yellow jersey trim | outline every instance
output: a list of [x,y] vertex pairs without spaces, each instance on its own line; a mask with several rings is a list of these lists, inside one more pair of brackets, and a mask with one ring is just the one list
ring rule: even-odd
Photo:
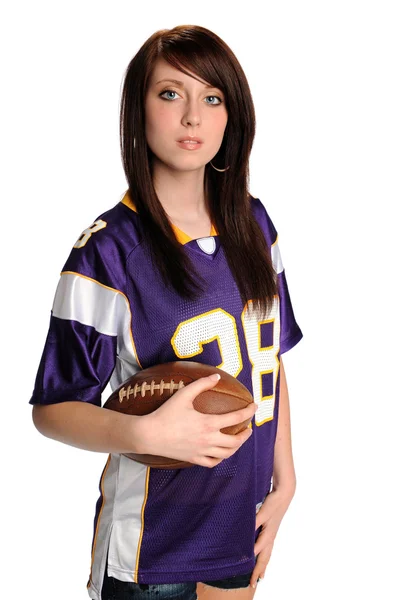
[[[181,244],[186,244],[194,239],[180,229],[172,223],[171,224],[177,239]],[[126,191],[121,201],[125,205],[135,212],[137,212],[136,206],[130,196],[129,191]],[[218,234],[213,224],[212,224],[209,236],[217,236]]]

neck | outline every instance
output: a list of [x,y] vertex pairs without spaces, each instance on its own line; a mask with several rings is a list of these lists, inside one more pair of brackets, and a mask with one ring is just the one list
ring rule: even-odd
[[173,170],[163,163],[154,157],[152,171],[154,188],[161,203],[168,216],[174,219],[183,219],[194,220],[204,217],[207,213],[206,200],[204,190],[204,175],[205,167],[188,171],[183,171]]

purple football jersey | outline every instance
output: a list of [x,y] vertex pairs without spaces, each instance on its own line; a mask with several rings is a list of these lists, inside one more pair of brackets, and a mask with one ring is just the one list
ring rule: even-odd
[[264,233],[278,277],[278,291],[271,312],[265,320],[259,320],[250,300],[244,307],[214,226],[208,238],[192,239],[174,225],[174,232],[208,287],[197,300],[184,300],[170,287],[165,287],[143,244],[141,219],[127,191],[118,203],[100,216],[77,240],[62,270],[51,312],[49,328],[30,403],[49,404],[78,399],[102,407],[102,392],[109,381],[113,391],[138,370],[169,361],[191,360],[218,367],[235,377],[248,388],[259,407],[252,420],[253,435],[231,456],[213,468],[196,465],[190,468],[165,470],[146,466],[118,454],[109,454],[99,481],[100,494],[95,509],[88,592],[91,599],[100,600],[104,569],[108,568],[108,575],[122,581],[153,584],[210,581],[252,572],[255,565],[254,545],[261,528],[255,530],[256,515],[272,486],[273,463],[279,403],[280,355],[298,343],[303,336],[294,316],[278,244],[277,232],[262,202],[251,196],[252,210]]

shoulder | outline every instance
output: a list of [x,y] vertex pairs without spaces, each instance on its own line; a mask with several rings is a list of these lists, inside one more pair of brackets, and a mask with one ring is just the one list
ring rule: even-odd
[[97,216],[78,236],[61,271],[61,275],[65,273],[72,273],[95,281],[109,287],[120,289],[124,288],[126,279],[125,268],[127,257],[131,252],[141,241],[140,231],[137,220],[137,214],[120,201],[111,208]]
[[270,216],[264,203],[258,198],[254,197],[250,194],[250,199],[252,211],[254,216],[261,228],[266,238],[268,245],[271,246],[277,242],[278,234],[276,229]]
[[110,246],[115,246],[124,255],[128,254],[141,240],[140,229],[138,223],[138,216],[135,210],[133,210],[121,200],[109,209],[96,217],[93,221],[80,235],[74,245],[74,249],[79,249],[86,247],[88,250],[96,248],[99,252],[108,253]]

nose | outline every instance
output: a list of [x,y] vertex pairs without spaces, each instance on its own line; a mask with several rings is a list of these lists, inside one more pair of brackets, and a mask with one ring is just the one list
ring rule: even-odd
[[196,109],[196,106],[194,102],[190,102],[187,108],[184,112],[182,119],[182,124],[186,126],[191,125],[191,126],[195,126],[199,125],[200,121],[200,117],[198,109]]
[[182,120],[182,121],[184,125],[189,126],[187,125],[196,126],[198,125],[200,121],[199,117],[187,116]]

